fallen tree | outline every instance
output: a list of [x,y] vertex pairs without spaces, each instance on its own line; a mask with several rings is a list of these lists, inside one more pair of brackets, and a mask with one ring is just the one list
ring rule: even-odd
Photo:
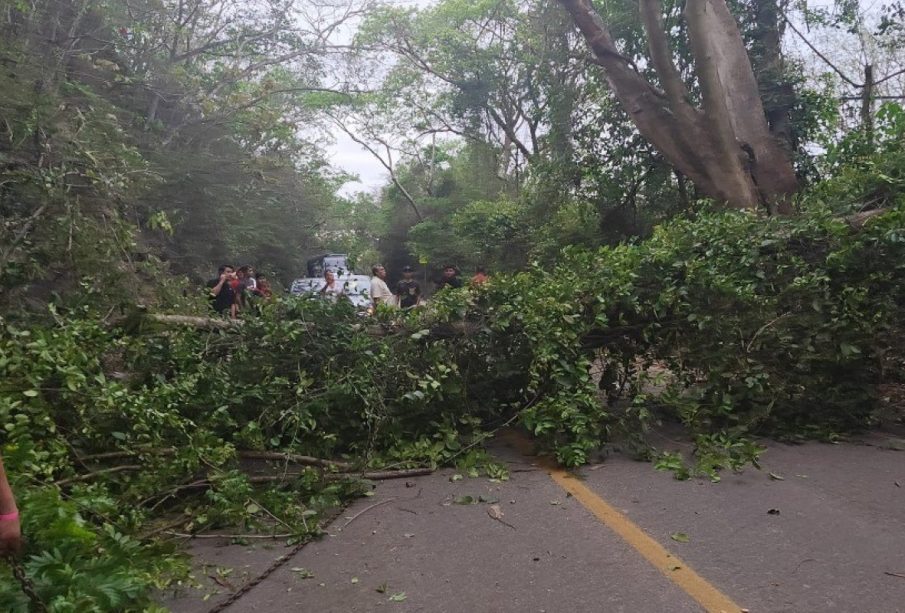
[[[903,371],[905,211],[900,203],[853,225],[836,211],[817,209],[801,217],[767,219],[745,212],[702,213],[696,220],[675,220],[645,242],[590,251],[571,250],[551,269],[534,268],[514,276],[498,275],[482,287],[440,293],[422,312],[382,313],[365,325],[351,304],[287,298],[227,331],[180,323],[133,328],[58,313],[51,324],[0,326],[0,417],[7,425],[4,458],[15,477],[35,554],[25,566],[44,596],[57,589],[40,553],[54,547],[74,567],[99,556],[101,568],[132,568],[135,593],[149,589],[146,577],[161,577],[154,540],[169,533],[192,534],[242,526],[228,533],[309,535],[317,531],[317,518],[368,487],[367,481],[427,474],[433,466],[456,465],[466,474],[506,475],[480,448],[487,435],[503,424],[518,423],[566,465],[580,465],[615,436],[629,437],[639,447],[651,419],[678,419],[695,443],[697,466],[685,470],[717,478],[720,468],[738,468],[757,459],[760,450],[749,435],[763,432],[825,436],[868,426],[876,419],[879,388]],[[129,377],[109,377],[109,355]],[[619,401],[614,408],[603,400],[600,386]],[[608,370],[600,380],[590,375],[592,364]]]

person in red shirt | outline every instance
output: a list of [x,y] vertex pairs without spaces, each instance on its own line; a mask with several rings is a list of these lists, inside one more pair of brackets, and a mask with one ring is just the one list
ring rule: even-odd
[[21,550],[22,542],[18,509],[3,466],[2,458],[0,458],[0,557],[16,554]]
[[483,267],[477,267],[475,275],[471,279],[471,284],[476,286],[484,284],[488,279],[485,268]]
[[272,289],[266,276],[264,273],[256,273],[256,287],[254,291],[254,294],[267,300],[272,299]]

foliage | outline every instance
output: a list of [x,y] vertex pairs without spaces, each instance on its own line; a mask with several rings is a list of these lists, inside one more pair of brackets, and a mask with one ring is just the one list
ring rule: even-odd
[[[754,214],[706,212],[693,219],[677,219],[658,228],[650,240],[591,251],[567,248],[553,269],[538,267],[511,277],[495,276],[493,283],[463,297],[444,292],[437,307],[479,321],[497,336],[513,339],[515,351],[501,352],[500,371],[490,371],[491,379],[513,370],[529,377],[518,382],[522,423],[551,447],[565,464],[580,464],[615,430],[636,440],[663,409],[680,421],[697,441],[697,471],[715,477],[719,466],[737,467],[756,458],[760,450],[744,437],[761,432],[826,437],[873,424],[878,406],[878,385],[895,380],[901,356],[905,214],[898,150],[893,148],[869,158],[808,194],[799,218],[768,219]],[[860,210],[848,202],[866,202],[890,208],[854,229],[844,217]],[[599,401],[598,389],[613,402],[621,397],[628,402],[608,408]],[[891,129],[884,143],[895,143],[900,132]],[[599,380],[590,375],[592,364],[600,374]],[[872,197],[882,185],[882,199]]]
[[[580,465],[614,438],[626,441],[681,479],[758,462],[758,433],[829,438],[875,423],[881,384],[902,383],[905,238],[904,115],[900,106],[884,103],[868,127],[840,134],[833,86],[804,92],[798,66],[779,65],[769,40],[772,3],[735,2],[768,107],[791,113],[790,146],[800,148],[799,168],[817,183],[798,201],[800,216],[783,220],[708,209],[687,180],[642,140],[598,73],[590,71],[571,23],[553,3],[444,1],[423,10],[373,8],[357,38],[360,83],[384,75],[379,91],[364,92],[340,82],[328,37],[358,12],[327,4],[193,0],[177,3],[80,0],[0,3],[0,119],[0,415],[2,451],[19,497],[29,543],[22,566],[52,611],[153,610],[152,590],[188,583],[188,564],[169,542],[170,532],[282,533],[294,540],[315,535],[324,513],[368,487],[356,475],[367,469],[455,465],[465,474],[506,478],[481,445],[500,425],[519,423],[566,466]],[[319,248],[352,253],[362,270],[381,257],[392,271],[422,255],[432,264],[486,265],[494,269],[488,284],[435,294],[428,307],[405,313],[382,310],[366,320],[345,302],[287,298],[256,305],[238,325],[212,330],[161,325],[131,305],[154,305],[159,312],[198,313],[203,307],[172,273],[198,275],[228,258],[246,260],[287,279]],[[327,168],[319,146],[299,129],[355,115],[360,137],[382,143],[393,177],[378,196],[337,197],[343,178]],[[652,77],[636,7],[612,4],[608,20],[627,57]],[[695,443],[695,460],[652,449],[644,433],[660,420],[678,421]],[[26,610],[27,604],[5,565],[0,568],[0,609]],[[686,44],[671,50],[692,97],[698,97]],[[682,2],[664,2],[666,24],[683,41]],[[292,456],[325,457],[327,466],[297,464]],[[369,72],[371,53],[392,67]],[[846,217],[877,212],[860,227]],[[263,452],[279,460],[251,460]]]
[[[456,342],[433,342],[422,333],[384,335],[364,323],[351,304],[301,298],[266,306],[242,325],[224,332],[161,328],[134,315],[111,327],[82,309],[65,313],[50,308],[56,324],[27,326],[4,321],[0,337],[0,423],[5,423],[3,456],[18,492],[30,542],[24,566],[43,600],[55,610],[124,610],[144,606],[151,588],[185,580],[185,565],[148,535],[167,530],[194,532],[239,525],[245,531],[286,532],[298,538],[317,533],[320,513],[363,489],[354,475],[279,462],[256,468],[241,458],[250,451],[342,458],[356,468],[455,464],[474,475],[485,469],[498,478],[503,473],[480,449],[483,427],[494,420],[493,398],[488,395],[486,409],[468,399],[463,381],[475,378],[474,364],[459,361]],[[14,608],[22,606],[16,583],[3,581],[0,598]],[[263,469],[274,481],[260,486],[252,476]]]
[[55,293],[73,302],[88,302],[80,284],[105,288],[93,301],[112,305],[129,299],[151,305],[157,298],[155,277],[164,272],[204,277],[221,262],[251,263],[287,282],[301,270],[306,255],[321,248],[317,230],[343,200],[334,194],[344,179],[326,166],[321,150],[300,132],[315,121],[300,95],[332,87],[319,68],[333,27],[346,18],[335,6],[314,9],[298,1],[249,4],[235,0],[191,0],[175,3],[137,1],[129,6],[97,0],[19,2],[0,0],[0,54],[5,69],[0,72],[0,215],[0,281],[4,308],[26,301],[40,308]]

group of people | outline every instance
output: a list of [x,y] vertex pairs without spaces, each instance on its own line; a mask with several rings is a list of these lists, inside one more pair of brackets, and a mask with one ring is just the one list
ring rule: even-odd
[[212,308],[221,315],[227,315],[232,318],[236,318],[240,311],[251,308],[256,300],[269,300],[272,296],[272,290],[269,281],[264,273],[256,272],[252,266],[242,266],[237,269],[230,265],[221,265],[218,271],[218,277],[209,281],[206,285],[209,289],[209,298]]
[[[256,272],[252,266],[233,267],[227,264],[220,266],[217,277],[207,283],[211,307],[219,314],[235,318],[243,311],[253,307],[257,301],[270,299],[274,293],[265,274]],[[406,309],[420,305],[423,297],[421,286],[414,277],[415,270],[410,266],[402,268],[402,277],[391,291],[386,282],[387,272],[384,266],[379,264],[372,267],[372,277],[370,281],[370,298],[373,306],[384,305]],[[324,275],[324,284],[319,291],[321,295],[335,299],[344,295],[346,290],[333,270],[325,270]],[[463,286],[457,267],[450,265],[444,267],[442,277],[435,290],[441,291],[447,288],[459,288]],[[480,285],[487,281],[488,277],[483,267],[478,267],[470,281],[471,285]]]
[[[372,301],[375,307],[381,304],[407,309],[418,306],[422,298],[422,289],[414,277],[414,269],[410,266],[405,266],[402,270],[402,278],[397,283],[394,292],[386,284],[387,272],[383,265],[378,264],[372,267],[372,275],[370,287],[370,293]],[[459,272],[452,264],[444,267],[442,277],[437,285],[436,292],[449,288],[459,288],[463,286],[463,282],[459,276]],[[478,267],[475,274],[471,279],[471,285],[479,285],[485,283],[488,278],[484,267]]]

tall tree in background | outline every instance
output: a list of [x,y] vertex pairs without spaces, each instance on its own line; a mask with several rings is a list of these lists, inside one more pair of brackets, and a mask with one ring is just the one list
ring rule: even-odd
[[689,42],[701,96],[701,107],[695,106],[675,64],[661,16],[662,8],[659,0],[640,0],[640,12],[649,48],[650,60],[660,84],[658,89],[641,75],[632,61],[622,54],[608,28],[589,0],[560,0],[584,36],[597,61],[604,69],[608,82],[642,135],[706,195],[737,208],[765,207],[774,212],[791,212],[790,197],[797,189],[797,179],[788,153],[770,131],[754,74],[737,25],[723,0],[687,0],[685,11]]

